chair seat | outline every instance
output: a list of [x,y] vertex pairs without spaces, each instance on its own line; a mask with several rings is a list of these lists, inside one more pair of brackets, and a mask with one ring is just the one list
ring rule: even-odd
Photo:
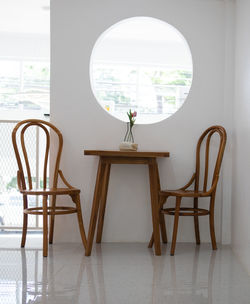
[[30,195],[58,195],[73,194],[80,193],[80,190],[76,188],[48,188],[46,189],[39,189],[23,190],[19,191],[23,194]]
[[196,192],[192,190],[163,190],[159,192],[160,197],[161,196],[170,196],[187,197],[204,197],[205,192],[201,191],[196,191]]

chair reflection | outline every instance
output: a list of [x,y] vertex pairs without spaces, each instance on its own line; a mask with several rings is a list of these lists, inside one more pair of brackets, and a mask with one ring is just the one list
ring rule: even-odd
[[[128,300],[128,295],[142,303],[170,303],[175,304],[180,303],[191,304],[212,304],[218,291],[213,280],[215,263],[220,257],[220,253],[202,248],[184,245],[185,254],[171,257],[164,255],[160,257],[153,256],[150,250],[147,255],[143,254],[145,250],[143,245],[128,258],[125,250],[122,260],[118,259],[116,254],[110,256],[110,245],[98,245],[95,249],[95,254],[90,258],[86,258],[80,246],[73,251],[71,246],[68,256],[61,254],[61,247],[55,246],[50,250],[48,259],[43,259],[42,249],[9,249],[2,252],[1,258],[6,267],[0,267],[0,274],[2,285],[0,292],[0,303],[19,304],[36,304],[40,303],[47,304],[57,303],[64,304],[75,304],[84,303],[93,304],[126,303],[123,299]],[[71,261],[65,266],[65,260]]]
[[[53,247],[50,252],[50,259],[42,259],[42,250],[32,250],[34,254],[34,260],[29,265],[29,261],[27,258],[27,251],[21,249],[22,271],[22,304],[30,303],[31,304],[39,303],[48,304],[52,302],[55,303],[66,304],[73,303],[75,304],[80,303],[89,296],[89,304],[106,303],[105,296],[105,288],[99,288],[104,286],[101,248],[97,249],[100,260],[98,258],[97,279],[95,277],[92,269],[93,265],[87,261],[84,255],[79,257],[79,265],[77,265],[78,272],[73,275],[73,279],[70,278],[68,282],[64,284],[66,286],[61,286],[60,281],[60,276],[57,275],[59,269],[55,270],[54,261],[57,261],[53,256]],[[81,287],[85,279],[87,282],[88,295],[81,294]],[[33,272],[33,277],[29,278],[30,272]],[[95,285],[96,281],[99,284],[97,289]],[[62,276],[66,277],[64,271]],[[83,292],[86,292],[85,287]]]
[[[189,264],[187,259],[183,260],[183,265],[180,261],[180,257],[176,257],[174,256],[170,258],[169,264],[165,261],[161,259],[155,259],[152,256],[153,272],[152,297],[152,303],[166,303],[207,304],[213,304],[213,294],[212,290],[213,282],[213,277],[216,254],[215,250],[208,253],[211,255],[208,261],[206,253],[206,258],[200,259],[200,247],[196,247],[193,257],[193,261]],[[192,267],[191,274],[188,267]],[[169,265],[168,269],[163,267]],[[161,292],[163,288],[164,292]]]

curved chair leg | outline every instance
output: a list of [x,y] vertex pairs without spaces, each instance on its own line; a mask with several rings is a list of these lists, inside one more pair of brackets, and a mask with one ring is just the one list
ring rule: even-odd
[[44,195],[43,198],[43,256],[46,257],[47,257],[48,251],[48,214],[47,197],[48,199],[47,195]]
[[214,210],[215,196],[213,195],[211,196],[210,205],[209,221],[210,227],[210,233],[212,245],[213,250],[216,250],[217,249],[216,240],[214,225]]
[[[21,247],[25,247],[27,231],[28,219],[28,214],[23,213],[23,225],[22,234]],[[27,197],[25,194],[23,197],[23,205],[24,209],[26,209],[28,205],[27,201]]]
[[181,201],[181,197],[176,197],[176,205],[175,209],[174,224],[172,240],[171,249],[171,253],[170,251],[171,256],[173,256],[175,252],[176,243],[178,227],[179,215]]
[[27,229],[28,219],[28,215],[24,213],[23,214],[23,225],[22,234],[21,247],[25,247],[26,239]]
[[[165,220],[164,213],[163,215],[160,211],[160,215],[159,218],[160,222],[161,234],[163,243],[167,243],[168,242],[166,229]],[[166,202],[167,198],[168,197],[163,197],[163,199],[160,198],[159,205],[160,203],[160,209],[165,202]]]
[[[200,237],[199,226],[199,222],[198,215],[194,215],[194,226],[195,230],[196,244],[199,245],[200,243]],[[194,198],[194,208],[198,208],[198,198]]]
[[[167,237],[166,227],[165,222],[164,214],[160,213],[159,219],[160,221],[161,235],[163,243],[167,243],[168,242]],[[166,201],[168,197],[163,197],[162,195],[159,199],[159,203],[160,209],[163,206]],[[154,243],[154,238],[153,233],[152,233],[150,241],[148,245],[148,248],[152,248]]]
[[82,241],[83,245],[86,250],[87,246],[87,241],[84,227],[82,217],[81,205],[80,200],[80,194],[76,194],[78,195],[72,197],[72,200],[76,203],[77,213],[79,228]]
[[[55,216],[56,215],[52,214],[50,216],[50,225],[49,240],[49,244],[52,244],[53,243],[54,227]],[[51,207],[52,207],[51,211],[53,212],[55,211],[56,199],[56,195],[54,195],[52,196],[52,200]]]

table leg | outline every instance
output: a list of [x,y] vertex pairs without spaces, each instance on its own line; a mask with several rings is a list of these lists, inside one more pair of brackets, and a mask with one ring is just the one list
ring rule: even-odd
[[103,181],[103,185],[102,189],[100,206],[99,210],[99,214],[97,230],[96,243],[101,243],[102,237],[103,228],[104,220],[106,206],[108,187],[109,183],[110,171],[111,164],[110,163],[106,163],[104,173]]
[[[165,221],[164,214],[160,213],[159,212],[159,217],[161,232],[162,239],[163,243],[167,243],[167,235]],[[157,162],[156,163],[156,170],[157,180],[157,184],[158,194],[161,189],[160,182],[159,172]],[[160,205],[160,201],[158,197],[158,201]]]
[[157,168],[157,163],[155,158],[151,159],[149,159],[149,164],[148,162],[149,170],[150,185],[151,201],[152,215],[153,231],[154,237],[155,251],[155,255],[161,255],[160,238],[160,231],[159,222],[160,224],[159,215],[158,194],[158,188],[157,183],[158,185]]
[[103,173],[104,175],[105,164],[100,157],[98,168],[96,180],[94,195],[92,207],[88,233],[87,246],[85,253],[86,256],[90,256],[91,254],[92,249],[93,241],[96,225],[100,202],[100,197],[102,189]]

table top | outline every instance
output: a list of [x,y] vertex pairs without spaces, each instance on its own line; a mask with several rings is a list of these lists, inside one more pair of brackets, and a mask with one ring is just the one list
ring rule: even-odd
[[165,157],[169,157],[170,153],[168,152],[164,152],[144,151],[129,151],[109,150],[84,150],[84,155],[93,155],[107,157],[135,157],[146,158]]

